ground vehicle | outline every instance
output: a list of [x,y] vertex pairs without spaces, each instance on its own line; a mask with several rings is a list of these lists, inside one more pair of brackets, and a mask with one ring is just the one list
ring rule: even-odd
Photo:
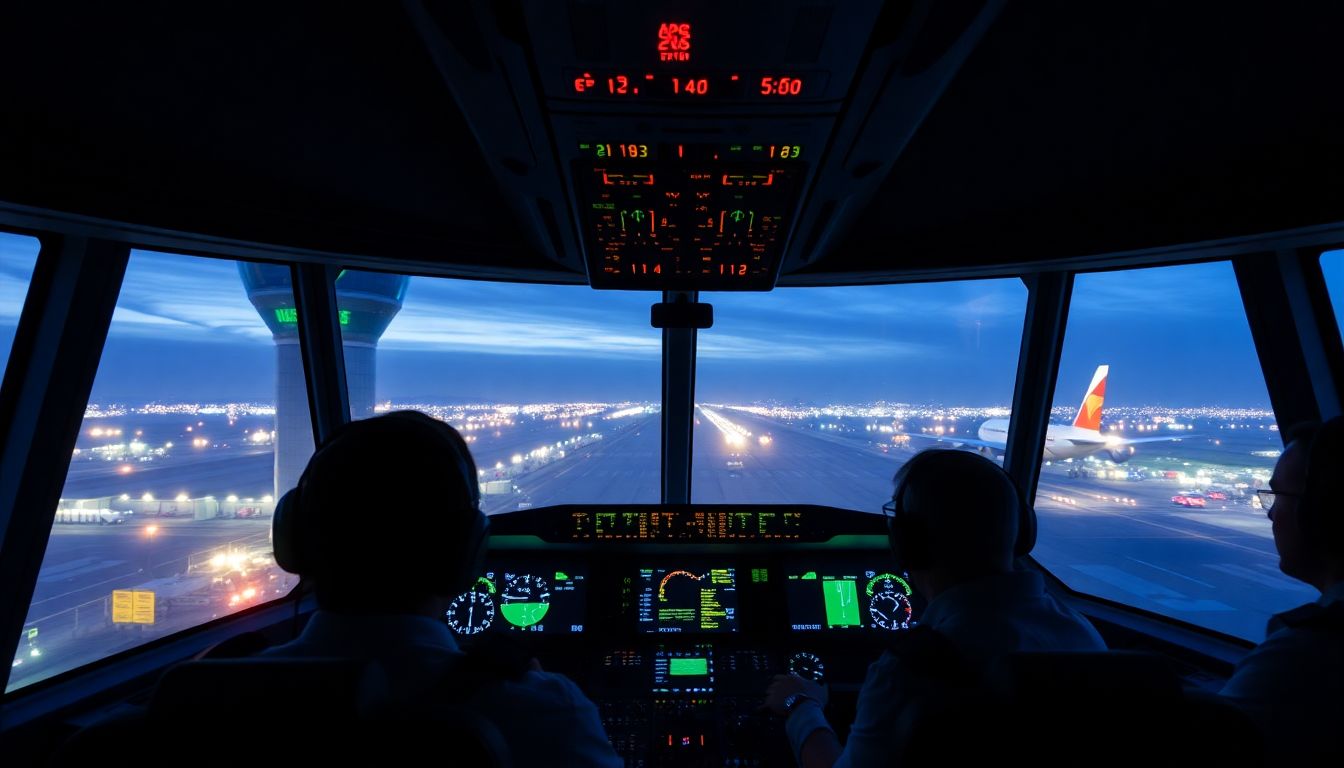
[[133,515],[133,511],[116,510],[105,508],[97,509],[75,509],[58,511],[55,516],[55,523],[77,523],[92,522],[101,525],[118,525],[123,523]]
[[1173,496],[1171,500],[1173,504],[1186,507],[1204,508],[1206,505],[1206,499],[1205,495],[1197,492],[1184,492]]
[[[1229,462],[1232,450],[1140,451],[1153,460],[1141,489],[1117,489],[1108,464],[1041,467],[1053,392],[1067,393],[1066,411],[1103,356],[1132,405],[1186,401],[1166,396],[1189,380],[1206,393],[1241,373],[1262,389],[1227,402],[1196,392],[1195,405],[1255,406],[1255,424],[1245,432],[1275,448],[1272,426],[1338,413],[1341,349],[1321,256],[1342,244],[1338,98],[1318,78],[1332,70],[1339,10],[1325,4],[1279,16],[1220,6],[1214,35],[1203,9],[985,3],[970,20],[938,16],[954,4],[920,2],[909,27],[897,4],[773,4],[758,16],[694,21],[689,62],[647,61],[658,38],[614,3],[469,3],[480,33],[445,40],[413,2],[360,13],[328,8],[321,21],[340,34],[315,35],[312,13],[296,6],[272,10],[261,34],[248,16],[216,16],[208,8],[130,9],[71,14],[57,3],[5,25],[0,228],[42,241],[32,279],[5,294],[15,351],[6,357],[0,559],[7,584],[0,641],[18,644],[31,611],[43,625],[45,664],[68,677],[37,679],[12,672],[3,721],[56,725],[63,696],[76,707],[253,623],[281,627],[293,617],[290,603],[172,628],[177,645],[162,641],[108,659],[46,638],[77,625],[86,632],[106,576],[143,586],[135,571],[265,531],[259,519],[184,525],[201,543],[134,535],[130,526],[52,528],[62,474],[91,486],[110,480],[67,470],[73,449],[89,447],[92,403],[99,423],[133,429],[132,419],[168,424],[155,442],[175,442],[182,462],[128,461],[124,485],[70,494],[85,497],[274,495],[266,443],[244,444],[240,426],[317,439],[386,400],[372,390],[370,322],[399,287],[341,293],[354,272],[413,281],[433,301],[401,312],[380,381],[395,381],[389,361],[403,367],[396,403],[438,406],[446,418],[481,427],[466,434],[490,477],[530,494],[487,494],[500,508],[575,503],[616,516],[611,506],[732,502],[877,510],[894,468],[912,453],[896,423],[964,433],[1011,410],[1003,464],[1040,506],[1046,540],[1065,523],[1102,542],[1086,558],[1056,542],[1037,553],[1086,612],[1212,676],[1245,652],[1264,615],[1311,597],[1279,581],[1266,597],[1263,575],[1274,570],[1263,535],[1248,590],[1205,588],[1129,559],[1138,559],[1221,587],[1237,568],[1210,569],[1182,548],[1177,563],[1118,548],[1135,536],[1106,537],[1101,526],[1141,525],[1117,497],[1187,524],[1170,495],[1199,481],[1181,462]],[[628,276],[597,258],[597,145],[685,174],[676,149],[744,146],[799,177],[788,198],[787,230],[761,260],[721,258],[708,274],[675,274],[658,250],[640,250]],[[1161,313],[1214,296],[1242,331],[1236,345],[1192,356],[1194,322]],[[1240,428],[1253,418],[1219,410],[1188,416],[1178,406],[1127,415],[1139,435],[1187,434],[1178,425],[1217,419]],[[243,298],[235,264],[279,265],[288,284],[263,284],[289,303],[267,308],[265,326]],[[714,303],[717,327],[648,329],[649,306],[657,300]],[[790,644],[840,653],[840,642],[752,626],[716,643],[764,648],[768,661]],[[749,462],[716,466],[734,427],[777,437]],[[693,427],[697,404],[739,387],[716,425]],[[777,570],[807,548],[762,543],[757,568]],[[590,646],[646,648],[643,636],[606,626]],[[634,90],[649,67],[659,88],[696,81],[695,91],[652,98]],[[593,554],[611,576],[628,563],[627,538]],[[278,381],[299,392],[292,421],[274,412]],[[244,62],[218,49],[212,37],[257,40]],[[97,378],[131,381],[132,411],[118,412],[124,392],[99,392]],[[541,646],[548,666],[590,661],[562,645]],[[768,78],[767,93],[743,93],[732,73]],[[578,24],[546,15],[589,10],[611,23]],[[219,363],[231,327],[245,337],[231,363]],[[844,554],[855,565],[884,551],[872,541]],[[1163,589],[1126,592],[1113,570]],[[556,389],[494,396],[523,379]],[[110,537],[93,556],[75,552],[93,532]],[[780,95],[777,78],[803,72],[805,85]],[[1181,365],[1190,358],[1238,361],[1227,369]],[[417,345],[453,359],[405,361]],[[528,460],[530,450],[567,451],[564,460]],[[875,383],[851,402],[839,384]],[[612,437],[576,448],[564,441],[604,432]],[[631,391],[612,391],[619,357]],[[153,286],[202,300],[162,301]],[[646,293],[590,292],[588,286],[642,288]],[[1256,605],[1228,604],[1230,593],[1255,594]],[[261,480],[246,488],[225,487],[246,472]],[[124,354],[173,341],[172,353]],[[1209,565],[1243,564],[1220,549]],[[230,435],[228,450],[198,430]],[[370,523],[407,510],[371,510]]]

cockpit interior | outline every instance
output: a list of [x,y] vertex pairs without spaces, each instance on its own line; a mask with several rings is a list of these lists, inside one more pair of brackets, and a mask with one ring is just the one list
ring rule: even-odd
[[[843,744],[871,662],[920,623],[929,602],[894,558],[884,509],[896,470],[924,449],[973,451],[999,464],[1034,508],[1032,538],[1015,567],[1041,574],[1052,597],[1087,618],[1112,650],[1162,660],[1182,689],[1214,697],[1276,616],[1319,596],[1282,570],[1267,506],[1290,427],[1341,416],[1344,358],[1344,101],[1339,98],[1342,5],[884,0],[667,1],[419,0],[372,4],[69,3],[10,4],[0,18],[0,361],[0,655],[12,660],[0,709],[0,751],[7,765],[51,765],[71,737],[118,707],[165,706],[218,740],[166,756],[154,730],[88,759],[253,763],[264,731],[311,743],[321,735],[286,731],[278,683],[242,678],[164,705],[166,672],[243,637],[271,646],[290,641],[317,607],[311,592],[272,555],[271,518],[315,451],[344,423],[414,409],[455,426],[474,455],[490,535],[482,572],[441,619],[463,648],[507,647],[572,680],[594,706],[612,748],[626,766],[794,766],[782,719],[761,706],[774,676],[794,674],[828,686],[827,716]],[[1129,689],[1089,725],[1088,764],[1149,725]],[[371,505],[360,525],[416,532],[441,498],[408,509]],[[1065,731],[1063,707],[1013,737],[1016,755]],[[1201,719],[1188,746],[1192,759],[1226,754],[1218,728]]]

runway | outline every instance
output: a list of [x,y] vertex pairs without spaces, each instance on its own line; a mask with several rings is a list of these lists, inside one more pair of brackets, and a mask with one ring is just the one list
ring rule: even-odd
[[[1213,501],[1204,510],[1175,506],[1170,497],[1183,490],[1182,481],[1150,477],[1141,481],[1068,476],[1069,464],[1043,467],[1036,506],[1040,532],[1034,558],[1073,589],[1255,641],[1260,640],[1269,615],[1315,599],[1314,591],[1279,573],[1268,520],[1244,498]],[[693,452],[692,500],[698,503],[807,503],[877,512],[891,494],[891,476],[904,461],[932,441],[895,442],[866,432],[857,419],[831,419],[791,422],[711,406],[711,410],[743,433],[731,440],[697,408]],[[187,563],[229,546],[265,548],[269,520],[140,519],[124,526],[54,525],[29,618],[40,624],[46,663],[16,669],[12,683],[88,661],[148,639],[149,634],[118,634],[92,642],[71,635],[64,654],[60,638],[77,621],[100,620],[110,590],[164,583],[186,570]],[[483,507],[492,514],[564,503],[656,503],[660,496],[660,415],[654,412],[566,427],[536,420],[478,437],[472,448],[488,478],[497,464],[508,468],[509,491],[485,496]],[[159,482],[157,493],[171,493],[174,487],[230,489],[270,482],[270,452],[249,447],[139,469],[129,480],[93,463],[72,474],[68,488],[105,496],[134,491],[147,482]],[[1126,467],[1185,466],[1222,457],[1230,465],[1250,465],[1265,473],[1273,458],[1252,458],[1250,449],[1278,440],[1273,436],[1232,444],[1148,444]],[[602,437],[543,460],[513,464],[511,456],[598,432]],[[190,626],[230,610],[226,607],[180,613],[152,631],[155,635]],[[143,531],[148,523],[160,526],[152,540]]]

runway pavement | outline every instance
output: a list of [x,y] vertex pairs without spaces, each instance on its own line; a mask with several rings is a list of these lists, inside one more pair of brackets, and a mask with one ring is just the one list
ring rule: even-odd
[[[1211,502],[1202,510],[1172,505],[1170,496],[1184,489],[1175,480],[1102,480],[1068,476],[1064,464],[1043,468],[1037,505],[1040,533],[1034,557],[1071,588],[1252,640],[1261,640],[1268,615],[1314,599],[1314,591],[1280,574],[1268,522],[1245,498]],[[891,474],[924,443],[888,444],[854,429],[827,430],[816,424],[794,424],[720,408],[715,411],[745,433],[733,442],[698,409],[693,449],[693,501],[701,503],[811,503],[877,512],[891,493]],[[69,621],[75,608],[105,599],[111,590],[135,587],[184,572],[188,560],[237,541],[264,545],[269,520],[141,520],[122,526],[56,524],[48,547],[29,618],[51,624],[42,634],[47,653],[54,654],[59,621]],[[492,513],[564,503],[657,503],[660,485],[660,415],[652,413],[600,424],[603,437],[513,478],[517,491],[485,497],[485,508]],[[217,485],[221,494],[231,485],[269,480],[270,454],[242,451],[238,455],[155,466],[167,494],[173,485]],[[477,446],[483,461],[565,439],[588,429],[561,429],[541,423]],[[98,466],[95,473],[72,475],[70,487],[109,496],[122,489],[117,476]],[[80,663],[123,646],[124,641],[71,653]],[[1160,452],[1179,458],[1181,445],[1156,444],[1142,447],[1153,459]],[[144,525],[159,524],[156,537],[146,537]],[[181,621],[206,621],[210,616],[183,615]],[[132,478],[139,482],[156,476],[147,472]],[[31,673],[16,669],[15,683]],[[53,657],[48,670],[60,665]]]

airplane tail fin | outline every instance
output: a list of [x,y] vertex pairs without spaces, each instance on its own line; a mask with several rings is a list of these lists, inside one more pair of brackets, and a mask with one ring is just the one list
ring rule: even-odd
[[1109,365],[1099,365],[1095,372],[1084,399],[1074,421],[1072,426],[1096,431],[1100,429],[1105,390],[1109,369]]

